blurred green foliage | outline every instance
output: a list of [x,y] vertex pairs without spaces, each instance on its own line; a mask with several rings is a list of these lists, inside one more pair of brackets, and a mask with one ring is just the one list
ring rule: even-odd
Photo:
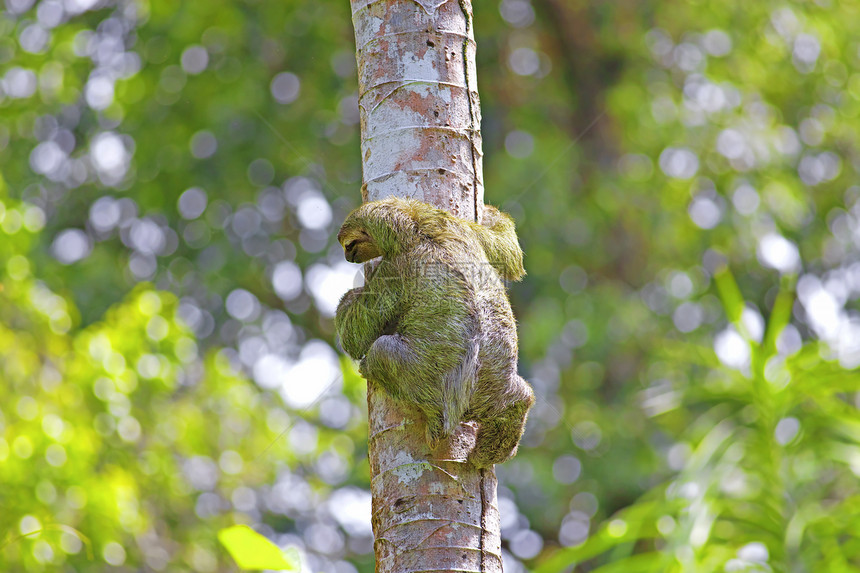
[[[242,570],[259,570],[263,569],[288,570],[301,570],[301,561],[297,556],[290,558],[287,551],[282,550],[266,538],[246,525],[237,525],[220,530],[217,537],[221,543],[228,551]],[[295,553],[294,547],[289,553]]]
[[[860,40],[855,32],[860,6],[856,1],[584,2],[577,0],[475,0],[487,198],[517,219],[529,276],[510,291],[520,327],[522,372],[539,396],[518,458],[499,467],[503,546],[507,571],[850,571],[860,569],[860,420],[857,415],[860,356]],[[357,97],[349,2],[7,0],[0,16],[0,569],[11,571],[219,571],[236,569],[216,533],[235,524],[247,524],[281,546],[299,547],[304,569],[344,573],[373,570],[363,382],[336,349],[331,319],[338,296],[352,284],[356,268],[345,262],[334,235],[345,214],[361,200]]]

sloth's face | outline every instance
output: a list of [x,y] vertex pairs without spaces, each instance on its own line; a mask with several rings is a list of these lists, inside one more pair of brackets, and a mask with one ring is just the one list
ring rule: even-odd
[[346,259],[350,262],[357,263],[363,263],[380,256],[382,254],[373,240],[365,231],[358,229],[344,229],[338,234],[338,239],[344,249]]

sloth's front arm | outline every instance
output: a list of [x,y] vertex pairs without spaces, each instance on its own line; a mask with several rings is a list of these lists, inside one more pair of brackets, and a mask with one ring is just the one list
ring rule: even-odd
[[352,358],[359,360],[365,356],[376,339],[386,333],[396,322],[400,304],[399,289],[391,288],[390,281],[385,281],[383,277],[375,277],[366,286],[352,289],[343,296],[337,308],[335,319],[335,327],[344,349]]

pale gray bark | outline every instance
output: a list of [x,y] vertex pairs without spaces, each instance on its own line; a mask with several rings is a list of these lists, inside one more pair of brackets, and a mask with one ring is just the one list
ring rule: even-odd
[[361,145],[364,181],[363,194],[365,200],[375,200],[391,195],[417,198],[436,205],[462,217],[474,220],[481,215],[478,205],[483,205],[482,157],[480,134],[480,115],[475,68],[475,44],[472,28],[471,2],[466,0],[352,0],[352,6],[356,40],[361,121]]
[[[362,197],[366,201],[392,196],[414,197],[471,220],[480,219],[483,203],[482,159],[471,1],[465,0],[351,0],[356,39],[363,176]],[[499,515],[497,505],[495,472],[491,469],[479,470],[465,460],[475,443],[476,427],[465,422],[449,443],[431,452],[426,444],[423,417],[415,410],[393,401],[370,381],[368,396],[370,426],[369,449],[377,571],[382,573],[430,571],[495,572],[502,571]]]

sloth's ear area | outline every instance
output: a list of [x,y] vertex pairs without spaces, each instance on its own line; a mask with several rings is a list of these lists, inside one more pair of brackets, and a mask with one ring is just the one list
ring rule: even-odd
[[404,202],[406,206],[405,211],[413,222],[418,223],[425,215],[425,213],[429,205],[420,202],[414,199],[409,199]]
[[[394,197],[391,197],[379,202],[384,203],[389,215],[394,223],[399,218],[401,226],[406,225],[410,225],[416,229],[418,224],[425,218],[428,209],[436,209],[433,206],[413,198],[406,199]],[[409,229],[409,227],[403,227],[404,231]]]

